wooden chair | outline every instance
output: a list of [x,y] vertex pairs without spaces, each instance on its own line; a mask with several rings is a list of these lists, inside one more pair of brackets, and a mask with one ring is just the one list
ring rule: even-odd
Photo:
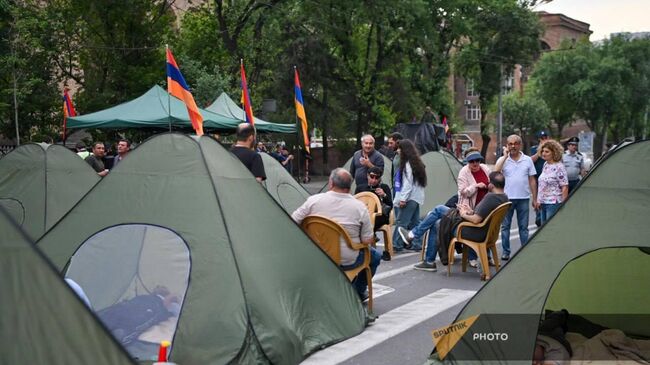
[[341,248],[340,239],[343,238],[350,249],[363,252],[364,258],[362,264],[352,269],[344,270],[348,280],[352,281],[363,271],[365,271],[368,285],[368,311],[372,312],[373,303],[372,274],[370,267],[370,248],[367,244],[353,242],[345,229],[336,222],[326,217],[317,215],[309,215],[303,221],[301,226],[310,238],[338,265],[341,266]]
[[[383,215],[381,202],[378,196],[371,192],[361,192],[353,196],[358,200],[364,203],[368,209],[372,226],[374,229],[376,217]],[[385,248],[392,258],[393,254],[392,233],[391,228],[394,222],[394,215],[392,209],[389,219],[389,223],[382,226],[378,229],[383,235]],[[372,247],[376,247],[375,242]]]
[[[457,236],[451,240],[448,252],[448,266],[447,264],[448,277],[451,273],[451,267],[454,261],[455,244],[459,243],[463,245],[462,262],[462,271],[466,272],[468,257],[468,247],[476,252],[480,261],[483,272],[481,275],[481,280],[490,280],[490,271],[487,252],[488,248],[492,251],[492,255],[496,268],[497,272],[500,268],[500,262],[497,254],[496,243],[500,232],[500,228],[502,221],[511,205],[510,201],[500,205],[494,210],[479,224],[475,224],[468,222],[463,222],[458,225],[457,232]],[[463,237],[463,230],[470,227],[480,228],[488,226],[485,239],[481,242],[475,242]]]

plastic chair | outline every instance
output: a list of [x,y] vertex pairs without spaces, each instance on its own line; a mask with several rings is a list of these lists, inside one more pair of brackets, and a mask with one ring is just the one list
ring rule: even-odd
[[[500,263],[497,253],[496,242],[498,238],[502,221],[511,205],[510,201],[500,205],[487,216],[481,223],[475,224],[468,222],[463,222],[458,225],[456,237],[452,239],[449,245],[447,273],[449,277],[451,273],[451,267],[454,261],[455,244],[459,243],[463,245],[462,262],[462,271],[466,272],[468,260],[468,247],[476,252],[480,261],[483,272],[481,275],[481,280],[490,280],[490,272],[488,260],[487,250],[491,249],[497,272],[500,268]],[[475,242],[463,237],[463,230],[470,227],[479,228],[488,226],[487,233],[483,242]]]
[[363,252],[364,258],[362,264],[354,268],[344,271],[349,281],[354,280],[361,272],[365,270],[368,284],[368,311],[372,312],[373,301],[372,278],[372,273],[370,267],[370,248],[367,244],[353,242],[345,229],[336,222],[326,217],[317,215],[309,215],[303,221],[301,226],[310,238],[338,265],[341,266],[341,248],[340,239],[343,238],[348,247],[353,250]]
[[[369,212],[371,223],[374,228],[376,217],[383,215],[381,202],[378,196],[371,192],[361,192],[353,196],[357,199],[364,203],[367,207]],[[392,209],[389,218],[389,224],[386,224],[380,227],[377,231],[382,232],[384,241],[385,248],[392,258],[393,254],[392,232],[391,228],[394,224],[394,214]],[[377,246],[373,242],[373,247]]]

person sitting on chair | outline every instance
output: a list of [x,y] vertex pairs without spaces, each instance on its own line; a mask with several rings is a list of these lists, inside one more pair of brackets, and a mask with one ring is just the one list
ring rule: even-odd
[[[360,201],[356,199],[349,193],[353,179],[351,174],[343,168],[337,168],[331,172],[329,179],[329,191],[309,197],[304,204],[292,213],[292,219],[300,225],[307,216],[316,214],[324,216],[335,221],[341,225],[349,235],[353,242],[359,242],[369,245],[374,242],[374,232],[371,225],[367,207]],[[348,270],[358,266],[363,263],[364,253],[353,250],[348,247],[344,240],[340,240],[341,258],[340,267],[344,270]],[[353,283],[361,299],[365,300],[368,296],[367,291],[367,279],[365,273],[360,273]],[[371,258],[370,263],[371,274],[374,275],[381,260],[381,255],[374,248],[370,247]]]
[[[427,230],[430,230],[425,256],[425,260],[414,266],[415,269],[426,271],[436,271],[435,257],[438,251],[437,242],[437,231],[436,224],[451,208],[444,205],[439,205],[430,212],[425,219],[420,222],[413,230],[409,231],[400,227],[398,230],[403,240],[408,241],[422,237]],[[474,209],[470,208],[467,204],[458,205],[458,209],[460,216],[464,221],[468,221],[475,224],[480,223],[493,211],[500,205],[508,201],[508,197],[504,192],[505,182],[505,178],[503,174],[499,172],[492,172],[489,176],[489,192]],[[468,239],[473,240],[480,240],[480,236],[485,234],[485,230],[477,231],[473,230],[466,232],[463,236]]]
[[389,223],[389,218],[393,205],[391,191],[390,187],[386,184],[382,183],[381,178],[382,178],[383,170],[378,167],[374,166],[368,169],[368,184],[364,184],[356,186],[355,194],[362,192],[372,192],[379,198],[382,208],[382,215],[377,217],[376,216],[374,230],[376,231],[384,225]]

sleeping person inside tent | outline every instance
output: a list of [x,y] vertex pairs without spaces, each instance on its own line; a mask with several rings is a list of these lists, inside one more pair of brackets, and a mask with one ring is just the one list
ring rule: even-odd
[[[171,293],[167,287],[158,285],[150,293],[137,295],[132,298],[123,300],[96,312],[97,315],[115,338],[121,344],[134,356],[138,353],[143,353],[138,348],[156,347],[162,341],[171,341],[181,308],[181,301],[178,296]],[[68,283],[82,300],[92,309],[92,304],[79,284],[69,278],[65,278]],[[150,353],[149,349],[144,352]]]

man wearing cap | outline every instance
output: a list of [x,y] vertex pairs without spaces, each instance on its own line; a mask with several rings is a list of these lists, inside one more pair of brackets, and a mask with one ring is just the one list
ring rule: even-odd
[[[534,164],[536,172],[536,180],[538,181],[542,171],[545,161],[541,156],[541,145],[549,139],[549,137],[546,131],[543,130],[538,133],[539,140],[539,144],[532,147],[530,156]],[[541,210],[536,210],[536,214],[535,223],[538,227],[541,226]]]
[[393,205],[391,191],[390,187],[386,184],[382,183],[381,179],[382,179],[383,170],[378,167],[374,166],[368,169],[368,184],[357,185],[355,192],[355,194],[362,192],[372,192],[379,198],[382,208],[382,215],[377,217],[376,216],[374,230],[376,231],[384,225],[389,223],[389,218]]
[[571,137],[568,142],[567,149],[563,156],[563,163],[566,169],[569,185],[569,194],[575,188],[580,180],[586,173],[584,161],[584,157],[578,150],[579,137]]
[[503,146],[503,156],[498,159],[495,166],[495,171],[503,172],[506,180],[505,187],[505,192],[512,204],[504,218],[501,228],[502,248],[502,260],[509,260],[510,256],[510,230],[513,216],[516,210],[517,216],[517,224],[522,248],[527,243],[529,234],[528,225],[529,219],[530,199],[532,194],[532,201],[537,201],[537,182],[535,178],[536,172],[532,159],[521,151],[522,144],[522,140],[520,136],[514,134],[507,137],[507,146]]

